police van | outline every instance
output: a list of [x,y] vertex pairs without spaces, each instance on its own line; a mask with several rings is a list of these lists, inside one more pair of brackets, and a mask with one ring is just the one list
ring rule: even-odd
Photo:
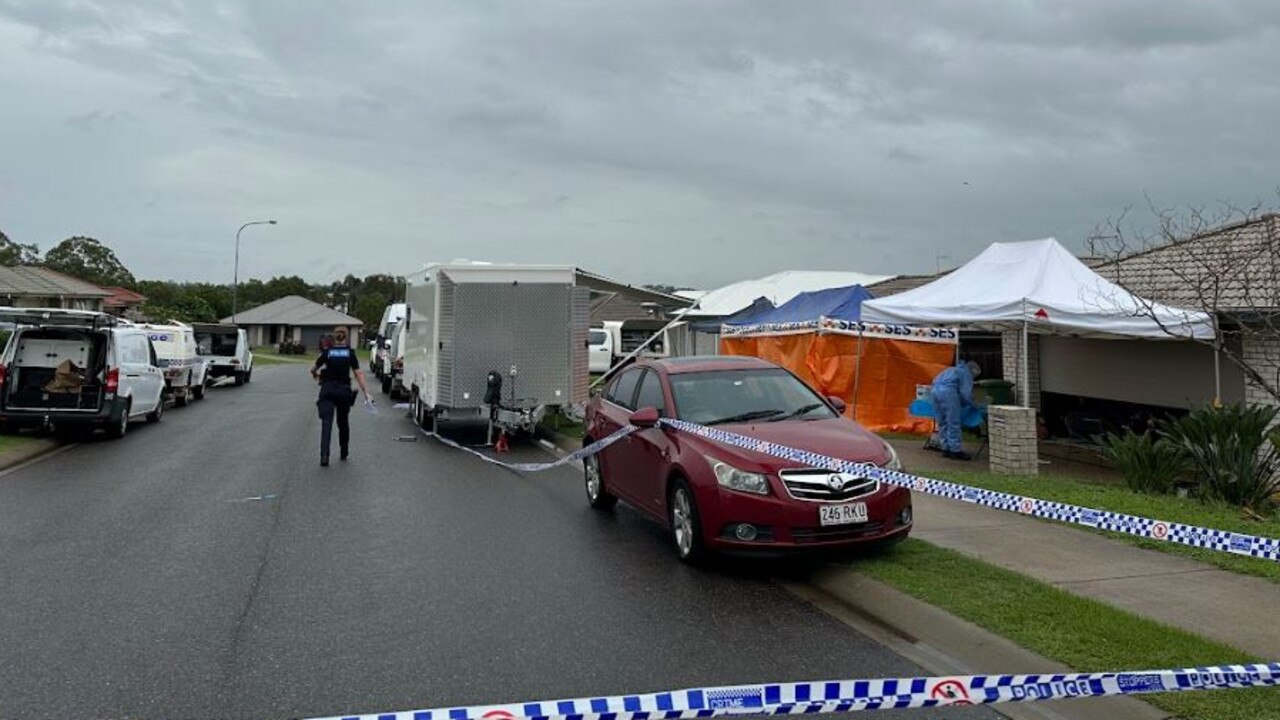
[[190,325],[174,322],[170,324],[139,324],[139,328],[147,332],[149,340],[155,348],[165,380],[165,397],[171,397],[177,407],[183,407],[191,400],[204,399],[209,361],[198,353],[194,329]]

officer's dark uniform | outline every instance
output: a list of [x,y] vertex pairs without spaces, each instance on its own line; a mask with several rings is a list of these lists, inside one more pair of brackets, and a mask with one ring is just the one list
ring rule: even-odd
[[320,353],[314,367],[319,370],[319,377],[321,384],[317,405],[321,422],[321,462],[327,464],[330,452],[332,425],[336,411],[341,459],[347,459],[349,452],[350,429],[349,424],[349,413],[355,401],[356,395],[351,386],[352,372],[359,370],[359,362],[354,350],[344,345],[336,345]]

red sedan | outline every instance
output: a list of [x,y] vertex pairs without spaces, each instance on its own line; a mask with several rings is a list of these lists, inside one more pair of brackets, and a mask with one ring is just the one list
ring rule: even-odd
[[592,507],[609,510],[619,498],[668,525],[680,559],[694,562],[712,551],[749,552],[839,548],[867,544],[885,544],[906,538],[912,523],[910,491],[871,479],[813,468],[658,425],[659,417],[674,418],[828,456],[899,470],[898,456],[886,442],[840,414],[843,404],[837,399],[823,399],[787,370],[759,359],[739,357],[703,357],[640,362],[617,374],[588,405],[585,444],[607,436],[628,424],[642,428],[584,461],[586,492]]

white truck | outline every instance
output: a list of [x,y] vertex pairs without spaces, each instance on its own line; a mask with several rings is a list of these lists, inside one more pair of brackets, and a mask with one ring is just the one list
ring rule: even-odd
[[185,323],[173,322],[168,324],[140,323],[139,328],[145,330],[156,351],[160,366],[164,373],[167,397],[172,398],[176,407],[183,407],[191,400],[203,400],[208,374],[208,360],[199,354],[194,329]]
[[590,372],[603,373],[616,366],[657,334],[662,333],[635,355],[639,358],[662,358],[668,356],[671,344],[669,336],[673,329],[669,325],[669,321],[658,319],[637,319],[621,321],[604,321],[601,327],[591,328],[590,357]]
[[199,323],[192,326],[195,333],[198,354],[209,362],[208,375],[209,379],[232,378],[236,387],[252,381],[254,355],[250,349],[246,330],[229,325],[208,323]]
[[372,372],[380,380],[385,380],[390,372],[390,365],[389,352],[391,343],[397,328],[403,320],[407,310],[407,303],[391,303],[385,309],[376,334],[370,343]]
[[397,324],[393,333],[383,368],[382,385],[382,391],[393,399],[399,399],[405,392],[403,381],[405,324],[402,322]]
[[488,421],[491,432],[531,432],[549,408],[586,402],[587,397],[590,290],[576,286],[573,267],[458,263],[430,265],[408,278],[404,344],[404,383],[409,389],[415,422],[431,431],[442,421],[470,420]]

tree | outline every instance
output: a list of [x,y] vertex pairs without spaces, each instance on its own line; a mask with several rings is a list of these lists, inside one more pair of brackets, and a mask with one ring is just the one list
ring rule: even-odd
[[1130,210],[1102,224],[1089,240],[1090,254],[1107,260],[1094,270],[1138,296],[1137,313],[1157,322],[1170,337],[1180,337],[1176,327],[1166,327],[1169,315],[1156,307],[1157,302],[1210,315],[1216,330],[1215,337],[1194,340],[1210,347],[1242,371],[1249,384],[1276,403],[1280,403],[1280,214],[1262,212],[1260,206],[1244,209],[1228,205],[1212,211],[1196,207],[1164,209],[1150,205],[1156,230],[1135,229],[1126,223]]
[[111,249],[96,239],[82,236],[74,236],[63,241],[49,251],[45,256],[44,265],[49,268],[98,285],[132,287],[136,284],[136,280]]
[[4,233],[0,230],[0,265],[8,266],[25,265],[33,265],[39,263],[39,250],[35,244],[23,244],[13,241]]

